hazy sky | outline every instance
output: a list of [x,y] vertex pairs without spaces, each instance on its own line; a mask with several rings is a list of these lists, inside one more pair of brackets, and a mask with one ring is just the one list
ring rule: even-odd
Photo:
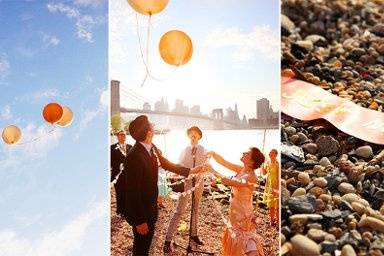
[[[23,130],[23,142],[43,135],[42,140],[26,145],[7,146],[0,140],[0,256],[19,256],[107,255],[109,242],[108,213],[108,171],[107,102],[107,2],[103,0],[58,0],[54,1],[26,0],[0,1],[0,90],[0,128],[14,123]],[[58,130],[50,136],[45,135],[50,128],[44,121],[41,114],[43,106],[52,101],[70,106],[75,114],[74,122],[70,127]]]
[[[145,100],[153,102],[166,95],[172,107],[176,98],[184,99],[188,105],[200,104],[205,113],[213,108],[220,107],[226,108],[238,103],[240,115],[245,114],[249,117],[256,117],[256,99],[266,97],[270,99],[276,111],[278,107],[279,71],[280,67],[279,56],[279,28],[278,19],[279,9],[277,0],[241,0],[220,0],[171,1],[162,13],[154,15],[152,19],[149,64],[150,70],[154,76],[167,79],[159,81],[149,79],[142,89],[140,86],[145,72],[145,68],[142,62],[138,41],[136,21],[136,15],[132,8],[128,5],[126,0],[113,0],[110,5],[110,78],[120,80],[125,88],[122,104],[131,107],[141,107]],[[194,51],[190,62],[174,71],[172,67],[162,61],[158,52],[158,43],[162,35],[166,32],[175,29],[181,30],[187,33],[193,41]],[[138,15],[140,36],[144,47],[146,36],[147,16]],[[138,97],[128,96],[130,90],[134,90]]]

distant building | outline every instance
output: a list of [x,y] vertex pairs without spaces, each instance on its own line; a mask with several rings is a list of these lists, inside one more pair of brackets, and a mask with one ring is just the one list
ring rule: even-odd
[[185,114],[189,113],[189,109],[188,106],[185,106],[183,100],[177,99],[176,99],[175,103],[175,107],[173,111],[173,112],[178,113]]
[[157,111],[169,112],[169,106],[167,101],[163,99],[162,97],[160,101],[155,102],[154,106],[154,110]]
[[225,119],[229,121],[237,122],[241,122],[240,121],[238,110],[237,104],[235,104],[235,106],[234,110],[230,107],[226,109],[226,115]]
[[147,102],[146,101],[143,105],[143,110],[146,111],[151,111],[151,105]]
[[256,107],[257,119],[267,121],[265,120],[269,119],[270,115],[272,111],[270,104],[268,99],[264,98],[261,99],[256,101]]
[[200,115],[202,114],[200,108],[200,106],[199,105],[195,105],[190,108],[190,112],[191,114]]
[[248,121],[246,117],[246,115],[243,115],[242,123],[244,126],[248,126]]

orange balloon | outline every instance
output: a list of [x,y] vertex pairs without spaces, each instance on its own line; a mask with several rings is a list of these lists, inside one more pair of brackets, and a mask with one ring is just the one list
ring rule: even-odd
[[7,144],[14,144],[18,142],[20,140],[21,136],[21,131],[18,127],[14,125],[10,125],[3,129],[2,136],[3,141]]
[[177,30],[173,30],[166,33],[162,36],[160,40],[159,47],[160,54],[163,60],[167,63],[171,65],[179,66],[185,64],[191,59],[193,51],[193,47],[192,42],[189,36],[185,33]]
[[128,0],[129,5],[136,11],[142,14],[147,15],[152,15],[161,12],[167,5],[169,1],[170,0]]
[[64,127],[68,126],[72,123],[73,119],[73,113],[71,109],[69,107],[63,106],[63,113],[61,118],[57,123],[58,126]]
[[60,120],[63,114],[63,109],[60,104],[54,103],[50,103],[46,105],[43,110],[43,116],[45,120],[49,123],[54,124]]

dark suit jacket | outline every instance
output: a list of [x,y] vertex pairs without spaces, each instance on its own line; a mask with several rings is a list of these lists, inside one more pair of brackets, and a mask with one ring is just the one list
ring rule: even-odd
[[[121,152],[119,148],[117,148],[118,144],[119,143],[114,143],[116,144],[112,144],[110,148],[111,160],[111,181],[113,181],[119,173],[120,171],[120,164],[125,162],[125,160],[126,156]],[[132,146],[128,144],[126,144],[126,152],[128,153],[129,150]]]
[[[126,156],[121,152],[119,148],[117,148],[118,143],[111,145],[111,181],[113,181],[120,172],[120,164],[125,163],[125,160]],[[126,193],[127,195],[126,189],[122,183],[116,183],[114,187],[115,187],[116,203],[116,212],[119,214],[123,214],[123,209],[126,208],[124,204],[125,204],[126,199],[125,201]],[[128,144],[127,143],[126,147],[127,154],[132,146]]]
[[156,222],[158,213],[157,205],[158,189],[158,173],[159,163],[163,169],[185,176],[188,176],[190,169],[170,162],[166,159],[155,149],[157,155],[151,156],[144,146],[137,142],[128,153],[125,163],[125,168],[118,181],[123,182],[127,192],[126,199],[126,209],[124,209],[124,215],[128,223],[133,226],[136,226],[143,223],[152,223]]

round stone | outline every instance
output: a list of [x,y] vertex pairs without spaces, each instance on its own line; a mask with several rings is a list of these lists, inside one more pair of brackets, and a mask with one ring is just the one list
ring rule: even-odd
[[310,183],[310,179],[309,174],[305,172],[301,172],[298,176],[298,181],[303,185],[308,185]]
[[367,145],[368,146],[363,146],[356,149],[356,155],[360,156],[358,157],[367,158],[372,157],[373,153],[372,147]]
[[305,236],[298,234],[291,238],[292,248],[292,255],[304,255],[319,256],[320,254],[320,249],[318,245],[312,240]]
[[339,142],[331,136],[327,136],[323,135],[316,140],[316,142],[318,149],[318,153],[322,156],[328,156],[334,154],[338,152],[340,147]]
[[323,240],[324,242],[325,236],[329,233],[324,232],[323,230],[317,229],[310,229],[307,234],[308,238],[309,238],[318,243],[322,242]]
[[356,191],[356,190],[353,185],[349,183],[344,182],[342,183],[338,186],[338,192],[339,190],[342,194],[355,193]]
[[306,194],[306,190],[305,189],[300,187],[301,188],[297,188],[292,194],[292,198],[293,197],[301,196]]
[[325,178],[321,177],[317,178],[316,177],[313,181],[314,185],[319,187],[324,188],[327,186],[327,180]]
[[319,163],[321,166],[326,167],[330,166],[331,164],[330,159],[329,161],[328,157],[323,157],[319,162]]
[[296,134],[296,129],[294,127],[290,126],[289,126],[285,128],[284,127],[285,132],[289,135],[287,136],[291,136],[295,134]]
[[318,146],[314,143],[309,143],[305,144],[302,146],[303,150],[313,155],[316,154]]

